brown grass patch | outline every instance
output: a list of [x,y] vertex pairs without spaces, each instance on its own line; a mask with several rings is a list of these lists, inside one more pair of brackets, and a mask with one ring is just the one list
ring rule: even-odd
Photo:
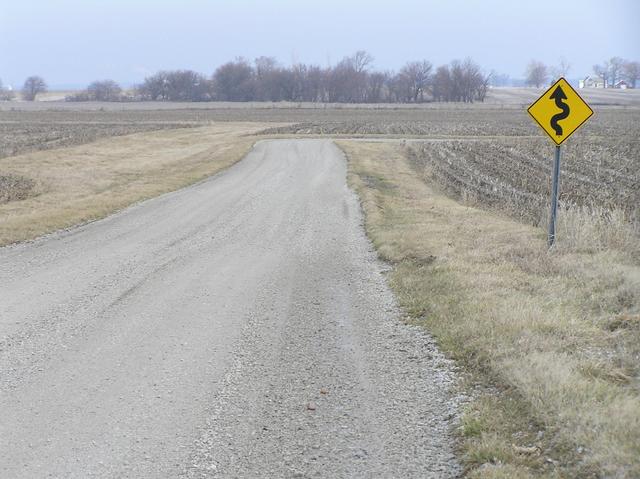
[[423,325],[437,338],[442,348],[471,372],[471,385],[480,386],[464,417],[461,433],[461,445],[470,477],[640,477],[640,383],[638,360],[640,356],[640,330],[633,319],[640,312],[640,267],[627,248],[626,238],[618,249],[559,247],[550,252],[546,248],[544,231],[497,214],[463,205],[439,193],[416,175],[398,145],[344,141],[339,143],[350,159],[350,181],[360,195],[366,215],[366,228],[381,257],[395,264],[389,281],[411,321]]
[[215,173],[243,158],[256,140],[252,134],[264,128],[264,124],[223,123],[203,127],[142,133],[99,140],[85,145],[31,153],[0,159],[0,170],[16,178],[28,178],[37,183],[40,194],[23,200],[0,204],[0,245],[30,239],[46,233],[103,217],[136,202],[188,185]]

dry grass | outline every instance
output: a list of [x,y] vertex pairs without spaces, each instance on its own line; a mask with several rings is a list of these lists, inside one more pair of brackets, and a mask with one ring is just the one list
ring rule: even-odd
[[224,123],[204,127],[141,133],[99,140],[85,145],[31,153],[0,159],[0,172],[5,176],[24,179],[28,182],[37,184],[38,195],[0,204],[0,245],[30,239],[48,232],[104,217],[135,202],[190,184],[215,173],[241,159],[255,142],[255,137],[247,136],[263,128],[264,124]]
[[9,175],[0,175],[0,204],[6,203],[12,201],[16,201],[25,199],[31,196],[35,195],[36,182],[31,179],[18,175],[7,174]]
[[589,206],[583,205],[572,207],[560,213],[558,224],[558,235],[563,239],[559,244],[559,249],[564,252],[596,253],[611,250],[621,251],[626,253],[635,260],[640,259],[640,211],[637,204],[631,214],[628,208],[619,207],[611,209],[600,206]]
[[[350,160],[350,181],[360,194],[366,215],[366,228],[381,256],[395,265],[389,280],[410,320],[423,325],[436,336],[442,348],[467,368],[477,389],[461,424],[462,449],[471,477],[631,477],[640,477],[640,388],[638,360],[640,352],[640,266],[627,250],[630,239],[623,233],[619,248],[584,250],[562,242],[551,253],[546,250],[544,231],[493,213],[460,204],[438,192],[415,173],[398,145],[340,141]],[[600,228],[579,215],[570,219],[565,214],[563,228]]]

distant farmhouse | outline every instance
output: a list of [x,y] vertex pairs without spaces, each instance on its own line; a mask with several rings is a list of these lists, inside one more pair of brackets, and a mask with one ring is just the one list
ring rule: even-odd
[[620,80],[611,86],[608,81],[601,77],[595,76],[588,76],[583,79],[579,80],[579,88],[607,88],[624,89],[631,88],[631,86],[628,82],[624,80]]
[[608,82],[601,77],[593,76],[588,76],[579,81],[579,88],[609,88]]

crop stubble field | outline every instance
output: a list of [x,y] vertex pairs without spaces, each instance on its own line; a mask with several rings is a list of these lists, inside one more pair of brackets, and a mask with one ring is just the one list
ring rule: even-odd
[[[507,139],[501,138],[488,141],[449,140],[412,145],[407,148],[407,153],[418,173],[433,179],[456,198],[502,208],[523,220],[537,225],[546,221],[546,208],[549,198],[553,148],[546,139],[523,138]],[[587,136],[568,143],[563,149],[560,203],[564,210],[583,206],[594,210],[621,211],[632,224],[639,222],[640,188],[638,172],[640,153],[640,141],[638,137],[638,127],[629,123],[619,129],[612,137],[598,136]]]
[[[349,142],[343,144],[358,180],[354,183],[363,200],[369,232],[382,257],[395,264],[391,283],[410,316],[434,333],[447,353],[461,360],[471,371],[484,369],[492,387],[508,389],[509,406],[482,393],[463,419],[462,447],[471,474],[478,477],[572,474],[597,477],[603,472],[629,478],[640,468],[632,459],[639,428],[629,419],[638,403],[638,336],[640,329],[637,269],[640,192],[640,107],[635,99],[621,106],[595,104],[596,116],[563,147],[560,241],[557,256],[548,256],[543,247],[553,148],[521,107],[528,99],[518,91],[511,103],[413,108],[288,105],[196,105],[161,105],[159,110],[147,105],[92,105],[44,109],[39,103],[15,110],[0,108],[0,243],[26,239],[80,221],[100,217],[131,202],[188,184],[240,159],[251,143],[263,137],[329,135],[333,137],[395,139],[392,144]],[[571,379],[553,387],[543,372],[552,361],[563,360],[569,369],[555,372]],[[67,182],[88,182],[90,188],[76,189],[71,201],[53,183],[68,174]],[[68,209],[81,208],[81,214],[57,218],[49,203],[53,197]],[[524,337],[523,357],[503,358]],[[563,400],[592,408],[588,415],[569,407],[563,408]],[[609,400],[623,408],[618,418],[606,407],[600,401]],[[551,286],[575,297],[565,300],[550,295]],[[513,300],[480,304],[489,294]],[[521,322],[502,313],[517,309],[525,319]],[[559,439],[530,437],[546,429]],[[433,202],[421,204],[414,195],[433,195]],[[470,235],[451,250],[455,239],[446,235]],[[490,211],[486,217],[467,207],[476,205]],[[437,199],[445,193],[465,206]],[[542,369],[523,367],[532,357]],[[458,279],[462,274],[478,276],[477,282]],[[194,151],[180,156],[177,149],[189,146]],[[572,467],[555,470],[564,460]],[[407,194],[410,207],[399,200]],[[123,162],[127,151],[136,153]]]

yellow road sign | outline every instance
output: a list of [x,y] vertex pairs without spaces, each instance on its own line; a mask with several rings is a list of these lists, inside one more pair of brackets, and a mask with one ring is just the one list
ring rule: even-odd
[[589,106],[570,85],[563,77],[556,81],[541,97],[528,108],[528,112],[557,145],[561,144],[594,114]]

